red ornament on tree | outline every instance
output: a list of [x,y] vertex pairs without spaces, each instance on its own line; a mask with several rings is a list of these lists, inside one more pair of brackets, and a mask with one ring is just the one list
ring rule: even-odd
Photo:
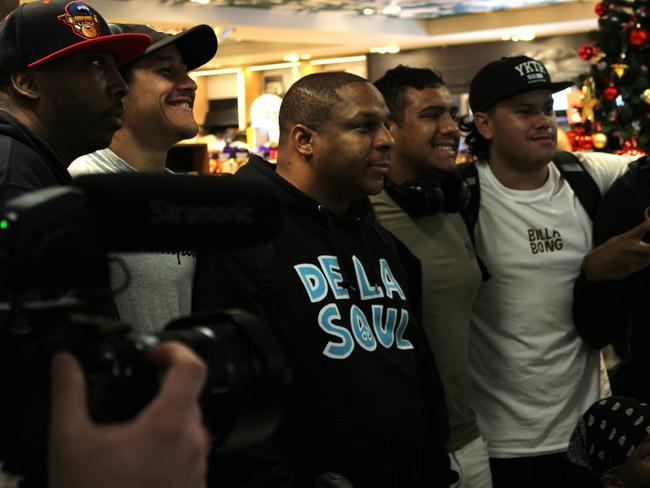
[[647,44],[649,35],[647,30],[640,28],[635,28],[630,31],[629,36],[629,41],[631,45],[639,47]]
[[608,10],[608,9],[604,2],[600,2],[595,5],[595,12],[598,16],[602,16],[606,14]]
[[603,93],[606,100],[611,102],[612,101],[617,97],[619,93],[617,88],[613,86],[606,87]]
[[580,58],[586,61],[590,59],[593,56],[594,52],[594,48],[591,46],[587,45],[583,45],[578,49],[578,53]]
[[575,141],[577,145],[577,147],[581,150],[589,150],[593,148],[592,136],[590,134],[586,134],[584,135],[580,135],[576,137]]

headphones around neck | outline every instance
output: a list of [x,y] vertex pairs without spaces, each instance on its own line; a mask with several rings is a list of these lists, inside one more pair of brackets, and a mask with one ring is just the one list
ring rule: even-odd
[[422,179],[411,179],[404,182],[400,185],[386,178],[384,188],[391,198],[404,210],[411,216],[418,217],[429,215],[434,215],[442,211],[449,213],[457,213],[467,205],[470,194],[470,187],[459,172],[455,171],[446,174],[438,184]]

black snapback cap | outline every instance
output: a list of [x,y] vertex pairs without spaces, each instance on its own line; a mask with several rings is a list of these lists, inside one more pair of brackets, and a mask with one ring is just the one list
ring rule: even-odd
[[157,30],[150,26],[141,24],[109,24],[112,33],[134,33],[145,34],[151,37],[153,42],[143,53],[131,61],[135,61],[169,45],[175,44],[187,67],[188,71],[198,68],[212,59],[218,50],[218,41],[215,32],[209,25],[203,24],[192,27],[177,34],[173,35]]
[[0,24],[0,73],[5,74],[16,70],[36,67],[50,61],[81,52],[110,52],[116,54],[120,64],[126,63],[143,52],[153,42],[149,36],[142,34],[111,34],[107,24],[101,15],[94,9],[82,1],[74,1],[44,0],[20,5],[6,16]]
[[569,81],[553,82],[544,65],[538,61],[526,56],[518,56],[516,57],[505,57],[487,64],[477,72],[470,84],[469,102],[472,112],[478,112],[487,110],[499,101],[524,92],[541,89],[547,89],[554,93],[562,90],[575,84]]

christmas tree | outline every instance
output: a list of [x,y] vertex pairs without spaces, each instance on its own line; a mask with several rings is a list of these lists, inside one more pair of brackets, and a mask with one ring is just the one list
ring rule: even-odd
[[582,78],[582,106],[578,115],[570,116],[571,130],[568,134],[575,149],[595,149],[610,152],[633,154],[650,151],[650,82],[649,78],[650,56],[649,34],[650,30],[650,0],[603,0],[595,5],[595,12],[598,17],[599,29],[590,33],[591,44],[581,46],[578,53],[583,60],[592,62],[588,72]]

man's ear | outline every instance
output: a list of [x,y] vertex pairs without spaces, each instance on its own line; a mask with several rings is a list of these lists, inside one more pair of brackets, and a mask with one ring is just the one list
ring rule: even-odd
[[36,79],[36,72],[32,70],[22,70],[11,73],[11,83],[13,88],[16,93],[33,101],[37,101],[40,97],[40,93],[38,89],[38,83]]
[[618,474],[618,468],[614,467],[606,471],[600,478],[600,482],[604,488],[625,488],[625,483],[621,479]]
[[291,130],[291,141],[297,151],[307,158],[311,158],[313,154],[313,146],[314,130],[303,124],[295,124]]
[[480,112],[474,113],[474,124],[476,128],[483,137],[487,140],[491,140],[493,137],[493,124],[491,118],[486,113]]
[[399,124],[394,120],[391,119],[388,126],[388,130],[395,141],[397,139],[400,128]]

